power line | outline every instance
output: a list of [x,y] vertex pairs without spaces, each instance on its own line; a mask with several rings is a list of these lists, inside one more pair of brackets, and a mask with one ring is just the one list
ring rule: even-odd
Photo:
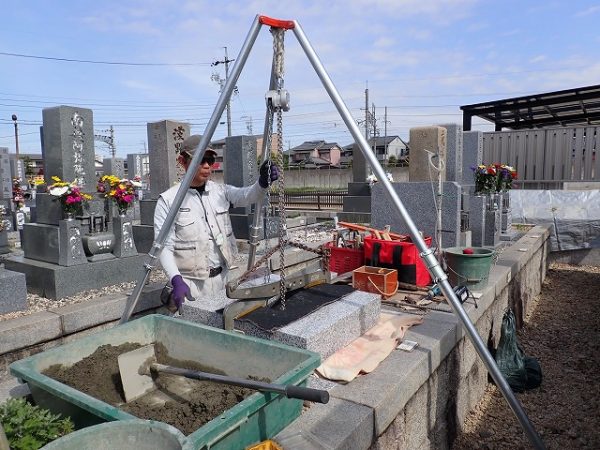
[[210,63],[195,62],[193,63],[136,63],[126,62],[106,61],[86,60],[52,57],[46,56],[32,55],[4,52],[0,52],[0,56],[8,56],[25,58],[47,60],[66,62],[81,63],[92,64],[109,65],[132,66],[206,66],[210,66]]

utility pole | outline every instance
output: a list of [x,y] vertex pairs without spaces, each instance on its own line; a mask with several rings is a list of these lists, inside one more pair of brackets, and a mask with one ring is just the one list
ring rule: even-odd
[[16,166],[16,178],[21,178],[20,162],[19,151],[18,128],[17,115],[13,113],[12,118],[12,119],[14,123],[15,141]]
[[114,136],[114,129],[112,125],[111,125],[108,130],[103,130],[100,132],[104,133],[108,132],[108,135],[100,134],[94,134],[94,140],[103,142],[108,145],[112,160],[116,157],[116,148]]
[[385,106],[384,109],[384,147],[385,145],[384,156],[386,163],[388,159],[388,149],[387,128],[387,123],[388,125],[387,116],[387,106]]
[[369,90],[367,87],[365,90],[365,138],[368,143],[369,137],[369,109],[368,105],[369,101]]
[[[214,74],[211,78],[215,81],[219,82],[221,89],[225,86],[224,85],[228,78],[229,63],[235,61],[234,59],[228,59],[227,47],[224,47],[224,60],[220,61],[214,61],[210,66],[216,66],[220,64],[225,64],[225,80],[221,80],[218,74]],[[230,99],[226,103],[227,121],[227,134],[229,138],[231,135],[231,112]]]

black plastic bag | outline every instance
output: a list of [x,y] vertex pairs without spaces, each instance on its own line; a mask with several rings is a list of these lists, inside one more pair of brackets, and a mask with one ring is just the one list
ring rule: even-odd
[[541,367],[537,359],[525,356],[518,342],[517,338],[514,312],[509,308],[503,316],[500,340],[496,352],[495,357],[497,365],[513,391],[520,392],[535,388],[541,385],[542,379],[542,372]]

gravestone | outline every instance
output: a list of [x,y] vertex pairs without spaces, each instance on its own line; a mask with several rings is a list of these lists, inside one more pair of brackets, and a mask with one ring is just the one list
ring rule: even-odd
[[157,122],[147,123],[147,130],[149,149],[150,190],[152,199],[158,199],[160,194],[170,188],[173,184],[177,182],[181,173],[176,160],[179,153],[179,149],[182,141],[190,135],[190,124],[167,120]]
[[463,178],[462,173],[463,167],[462,163],[463,147],[463,135],[462,126],[457,124],[444,124],[440,126],[446,129],[447,134],[445,173],[446,181],[454,181],[461,183]]
[[125,177],[125,167],[123,158],[103,158],[103,171],[104,175],[113,175],[121,179]]
[[480,131],[467,131],[463,133],[462,171],[462,179],[461,184],[466,185],[475,185],[473,168],[482,164],[483,156],[483,133]]
[[[47,184],[54,184],[53,175],[67,182],[74,182],[93,197],[74,218],[63,219],[64,214],[59,201],[49,194],[37,194],[36,199],[37,222],[23,224],[23,255],[16,255],[6,259],[5,264],[8,269],[27,274],[28,291],[52,298],[59,298],[88,289],[96,289],[109,285],[135,280],[144,256],[135,254],[127,258],[118,258],[107,252],[109,245],[114,243],[114,236],[109,229],[113,227],[105,213],[105,198],[96,192],[92,111],[84,108],[62,106],[43,110],[42,136],[46,171],[45,175]],[[102,222],[102,235],[92,224],[94,216]]]
[[[224,161],[224,170],[223,174],[225,183],[238,187],[248,186],[253,184],[257,179],[257,146],[256,137],[245,135],[227,137],[225,141],[226,150],[223,155]],[[252,206],[233,207],[229,210],[234,234],[237,239],[249,239],[250,235],[250,227],[253,222]]]
[[52,176],[58,176],[64,180],[76,182],[86,192],[94,192],[96,187],[94,145],[93,114],[91,109],[66,106],[58,106],[42,110],[44,148],[45,180],[48,185],[53,183]]
[[158,122],[148,123],[147,128],[149,147],[148,159],[149,163],[149,172],[148,176],[150,188],[149,196],[145,196],[139,203],[139,210],[140,224],[133,226],[135,244],[139,252],[146,253],[150,250],[154,239],[153,221],[156,202],[160,194],[170,188],[182,178],[183,171],[176,162],[181,142],[190,135],[190,124],[168,120]]
[[146,189],[148,184],[149,164],[149,154],[127,154],[127,170],[128,172],[127,177],[132,180],[137,177],[139,177],[143,185],[143,188]]
[[[447,135],[446,128],[433,126],[427,127],[418,127],[410,129],[410,152],[409,175],[409,181],[438,181],[438,172],[429,164],[430,156],[429,151],[437,156],[432,159],[433,164],[438,168],[440,160],[446,161]],[[442,171],[440,174],[442,181],[446,181],[446,172]]]
[[338,219],[342,221],[360,223],[371,223],[371,188],[368,182],[366,181],[368,172],[368,164],[365,157],[356,142],[353,147],[352,162],[352,167],[353,181],[348,184],[348,195],[343,198],[343,211],[338,214]]
[[[404,182],[400,183],[391,183],[416,226],[424,235],[436,238],[436,232],[437,211],[430,182]],[[443,196],[442,209],[442,248],[461,246],[461,217],[460,217],[462,193],[461,186],[454,182],[444,182],[442,189]],[[382,230],[386,225],[390,225],[393,232],[404,234],[408,234],[409,230],[397,211],[393,206],[385,189],[379,182],[372,187],[372,198],[379,201],[372,201],[372,227]]]
[[[8,147],[0,147],[0,199],[12,201],[12,179],[10,162],[9,151]],[[11,205],[8,205],[4,202],[2,202],[5,206],[9,206],[9,210]]]

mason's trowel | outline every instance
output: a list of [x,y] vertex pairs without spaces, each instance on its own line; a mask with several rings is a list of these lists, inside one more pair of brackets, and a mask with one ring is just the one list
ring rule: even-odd
[[329,400],[329,395],[327,391],[291,385],[280,385],[198,371],[169,366],[157,363],[154,346],[150,344],[132,351],[124,353],[118,356],[118,363],[126,401],[128,403],[137,399],[157,388],[152,375],[159,373],[164,373],[181,376],[190,379],[210,381],[252,389],[260,391],[274,392],[282,394],[289,398],[293,398],[326,404]]

